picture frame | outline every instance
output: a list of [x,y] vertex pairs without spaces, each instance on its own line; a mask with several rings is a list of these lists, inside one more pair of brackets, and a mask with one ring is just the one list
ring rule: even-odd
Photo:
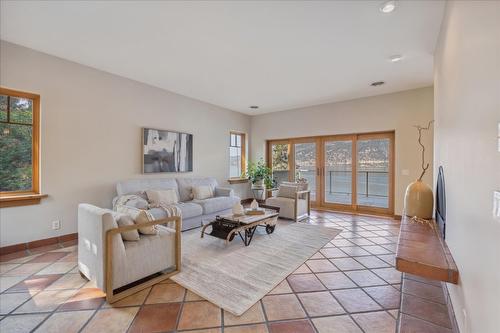
[[142,171],[144,174],[161,173],[172,173],[193,172],[193,135],[188,133],[176,131],[151,128],[142,128]]

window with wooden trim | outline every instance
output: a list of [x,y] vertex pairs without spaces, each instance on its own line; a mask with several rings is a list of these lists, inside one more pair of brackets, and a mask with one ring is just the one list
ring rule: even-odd
[[245,171],[246,160],[245,151],[245,134],[236,132],[230,132],[229,157],[229,178],[234,179],[241,179]]
[[[2,88],[0,88],[0,190],[2,206],[6,206],[5,202],[15,197],[13,200],[17,201],[23,196],[32,201],[36,195],[39,195],[39,119],[40,98],[39,95]],[[18,201],[17,205],[22,205]]]

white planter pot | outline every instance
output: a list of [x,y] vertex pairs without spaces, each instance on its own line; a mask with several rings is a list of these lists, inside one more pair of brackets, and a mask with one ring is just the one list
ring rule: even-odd
[[259,189],[265,187],[264,184],[264,179],[260,180],[252,184],[252,189]]
[[263,180],[251,185],[251,187],[253,194],[254,198],[258,200],[265,200],[265,196],[266,190],[264,183],[264,180]]

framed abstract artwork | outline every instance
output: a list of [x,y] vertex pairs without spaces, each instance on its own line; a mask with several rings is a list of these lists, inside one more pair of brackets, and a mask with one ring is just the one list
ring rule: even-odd
[[167,130],[163,130],[148,128],[143,128],[143,174],[154,173],[179,172],[193,172],[193,135],[191,134]]

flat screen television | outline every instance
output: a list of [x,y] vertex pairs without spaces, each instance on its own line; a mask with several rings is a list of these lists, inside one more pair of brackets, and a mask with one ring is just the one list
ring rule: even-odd
[[441,233],[443,239],[445,239],[446,231],[446,201],[445,188],[444,171],[442,166],[439,166],[437,179],[436,192],[436,221]]

